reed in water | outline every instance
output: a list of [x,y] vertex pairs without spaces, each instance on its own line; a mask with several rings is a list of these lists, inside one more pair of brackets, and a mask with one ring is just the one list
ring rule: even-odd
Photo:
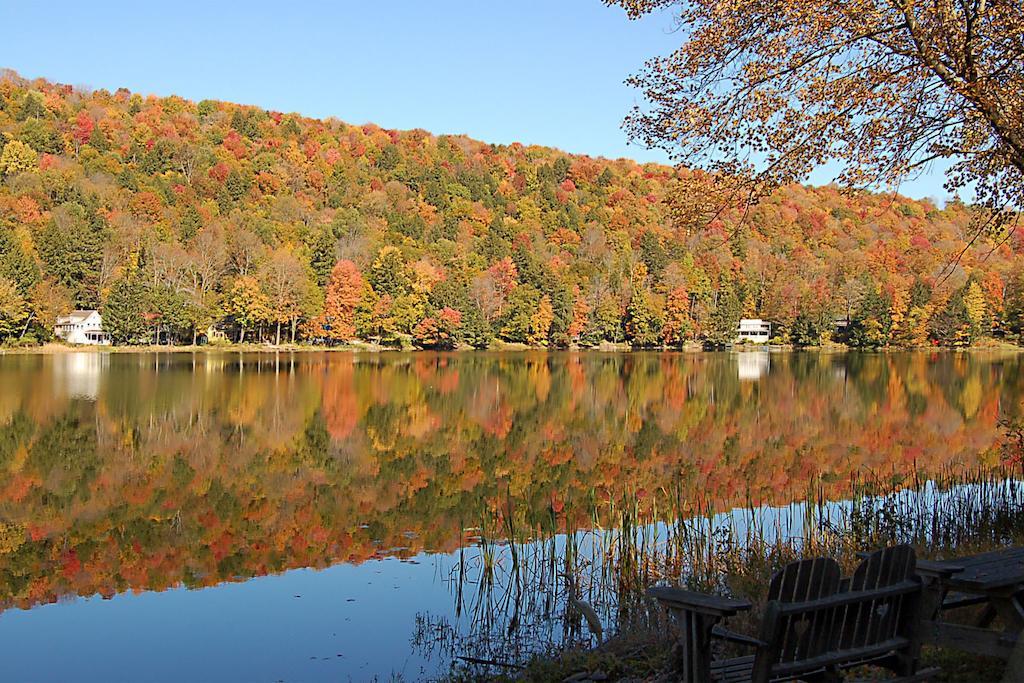
[[[501,506],[482,515],[481,527],[470,530],[454,564],[444,569],[457,604],[454,620],[420,615],[415,643],[424,653],[453,660],[452,679],[513,674],[526,663],[590,649],[609,638],[636,643],[633,652],[662,636],[660,611],[643,594],[650,585],[666,583],[763,600],[771,572],[791,560],[807,556],[830,555],[851,570],[860,551],[897,543],[911,543],[922,558],[946,557],[1024,542],[1024,486],[1020,463],[1006,457],[1002,466],[942,471],[925,476],[915,473],[864,474],[851,479],[837,502],[834,483],[812,478],[800,499],[785,506],[768,506],[749,499],[743,508],[719,511],[710,500],[686,498],[671,487],[651,494],[639,490],[606,497],[593,490],[587,499],[534,519],[510,494]],[[658,662],[645,660],[633,667],[658,666]]]

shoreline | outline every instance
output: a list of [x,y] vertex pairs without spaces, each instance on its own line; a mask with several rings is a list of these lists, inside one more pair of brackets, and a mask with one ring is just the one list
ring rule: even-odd
[[694,354],[732,352],[740,353],[761,351],[774,354],[810,352],[820,354],[921,352],[1016,353],[1024,352],[1024,346],[1001,341],[993,341],[989,343],[963,348],[939,347],[897,347],[873,349],[859,349],[839,344],[813,347],[797,348],[790,345],[758,345],[746,344],[707,350],[698,344],[689,344],[682,347],[662,347],[636,348],[623,344],[608,343],[593,347],[546,348],[517,344],[500,343],[486,349],[467,347],[448,349],[397,348],[366,343],[332,346],[303,345],[297,344],[269,345],[249,344],[113,346],[72,345],[52,343],[29,347],[0,348],[0,355],[58,355],[75,353],[120,354],[200,353],[349,353],[356,354],[397,353],[443,353],[447,354],[474,353],[510,354],[536,352],[557,353],[661,353]]

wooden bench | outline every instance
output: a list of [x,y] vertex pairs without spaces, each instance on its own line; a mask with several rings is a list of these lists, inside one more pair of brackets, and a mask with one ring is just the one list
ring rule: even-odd
[[[748,600],[720,597],[669,587],[654,587],[647,592],[671,612],[679,626],[679,649],[678,668],[684,682],[705,683],[711,681],[764,683],[789,680],[842,681],[842,671],[869,663],[890,670],[899,682],[924,681],[938,673],[938,669],[918,670],[920,619],[922,583],[915,573],[916,558],[910,546],[896,546],[868,555],[850,578],[843,581],[839,565],[830,558],[816,558],[791,563],[772,576],[766,607],[757,639],[718,627],[718,621],[753,607]],[[714,662],[711,644],[714,637],[753,647],[753,655]]]

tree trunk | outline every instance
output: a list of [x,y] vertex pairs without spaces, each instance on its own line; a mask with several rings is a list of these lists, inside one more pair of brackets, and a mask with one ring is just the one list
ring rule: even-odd
[[31,312],[27,319],[23,328],[19,336],[19,340],[21,340],[27,332],[27,330],[31,322],[34,317],[34,312]]
[[276,323],[276,331],[275,346],[280,346],[281,323],[279,319]]
[[238,343],[240,344],[244,343],[245,335],[245,326],[246,325],[242,324],[240,329],[240,333]]

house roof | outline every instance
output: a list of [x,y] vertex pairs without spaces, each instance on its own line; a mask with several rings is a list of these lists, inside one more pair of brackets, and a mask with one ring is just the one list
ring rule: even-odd
[[85,321],[93,314],[98,314],[98,311],[94,309],[86,309],[84,310],[73,310],[70,314],[63,316],[58,316],[57,320],[57,324],[79,324]]

